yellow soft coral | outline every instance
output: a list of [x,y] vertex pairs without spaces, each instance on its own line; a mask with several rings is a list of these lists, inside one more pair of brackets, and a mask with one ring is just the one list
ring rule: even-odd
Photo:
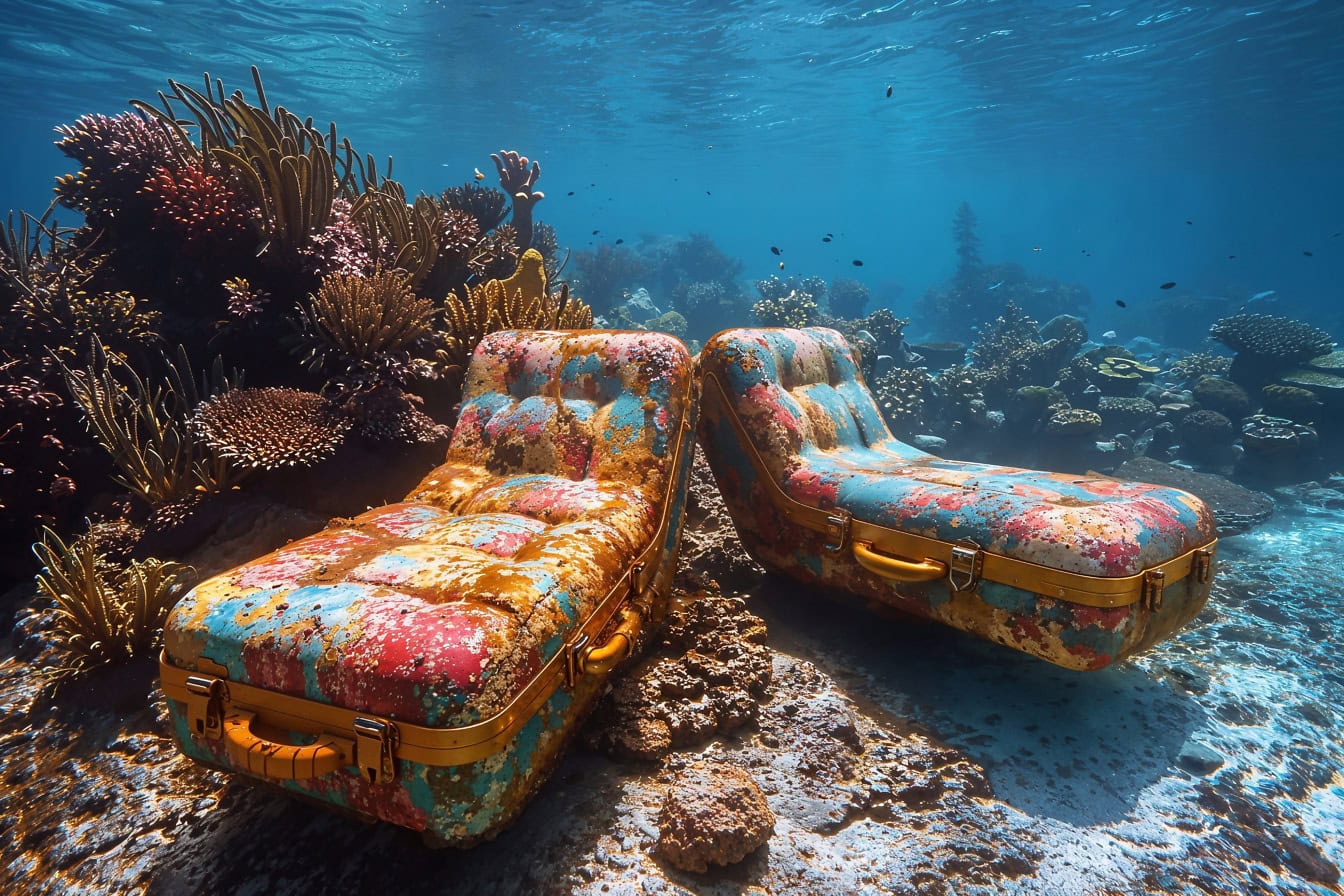
[[536,249],[528,249],[520,257],[514,274],[500,282],[507,297],[520,292],[524,303],[543,301],[547,295],[547,281],[543,256]]

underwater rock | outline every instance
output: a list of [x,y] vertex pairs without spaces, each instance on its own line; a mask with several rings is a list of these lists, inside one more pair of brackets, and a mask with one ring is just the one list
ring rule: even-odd
[[697,448],[689,485],[685,525],[679,555],[679,583],[688,590],[696,590],[711,582],[731,593],[754,586],[766,571],[746,553],[702,452]]
[[698,763],[678,773],[672,783],[659,817],[658,855],[671,865],[684,871],[705,872],[712,865],[729,865],[740,861],[764,844],[774,832],[775,818],[760,788],[745,770],[724,764]]
[[1183,769],[1195,775],[1206,776],[1213,773],[1225,763],[1224,757],[1215,750],[1204,744],[1193,741],[1186,741],[1177,756],[1177,764]]
[[1186,470],[1144,456],[1124,462],[1113,474],[1120,479],[1139,481],[1178,488],[1194,494],[1209,505],[1217,523],[1219,536],[1225,536],[1245,532],[1269,519],[1275,510],[1273,500],[1269,495],[1248,489],[1217,475]]
[[769,692],[771,681],[770,651],[763,643],[767,634],[762,620],[747,611],[743,599],[715,594],[678,592],[663,637],[651,655],[619,680],[599,704],[584,734],[590,747],[620,758],[654,760],[665,756],[670,750],[698,745],[710,737],[756,723],[760,700]]

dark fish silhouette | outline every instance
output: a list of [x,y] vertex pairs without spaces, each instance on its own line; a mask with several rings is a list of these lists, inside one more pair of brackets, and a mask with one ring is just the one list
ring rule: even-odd
[[831,242],[832,241],[832,237],[828,236],[826,236],[822,238],[822,242],[827,243]]
[[1118,299],[1114,301],[1118,307],[1123,308],[1127,307],[1126,303],[1122,300]]
[[1303,253],[1304,256],[1311,257],[1313,256],[1313,252],[1304,250]]
[[780,249],[776,246],[771,245],[770,250],[774,255],[778,256],[782,254]]
[[1236,259],[1237,256],[1235,255],[1229,255],[1228,258],[1229,260]]
[[615,241],[615,245],[618,245],[623,244],[624,241],[623,238],[619,238]]
[[596,229],[595,229],[592,231],[592,235],[597,235],[600,231]]
[[888,85],[885,92],[886,97],[889,98],[893,95],[893,85]]
[[856,267],[861,267],[864,265],[864,261],[857,259],[852,260],[852,265]]
[[1169,281],[1160,285],[1159,289],[1167,290],[1172,288],[1176,285],[1176,281]]
[[778,266],[780,270],[784,270],[785,266],[785,263],[781,261]]
[[1192,225],[1193,223],[1193,221],[1188,219],[1184,222],[1188,225]]
[[710,194],[712,193],[708,190],[706,190],[705,193],[708,196],[712,195]]
[[570,196],[574,196],[576,192],[572,191],[568,191],[567,195]]

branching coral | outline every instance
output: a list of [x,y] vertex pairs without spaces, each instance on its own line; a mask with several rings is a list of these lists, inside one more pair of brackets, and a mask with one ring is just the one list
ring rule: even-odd
[[[184,352],[167,365],[167,379],[150,387],[127,362],[109,354],[94,340],[88,369],[76,371],[62,365],[66,386],[84,413],[93,436],[110,455],[119,473],[115,480],[152,506],[167,503],[195,490],[216,491],[229,485],[231,477],[227,464],[198,445],[190,434],[188,420],[201,395]],[[203,390],[208,394],[229,386],[218,358]]]
[[145,185],[166,164],[191,150],[190,143],[177,132],[144,115],[127,113],[111,117],[100,115],[84,115],[71,125],[57,127],[57,149],[82,165],[78,172],[57,178],[56,194],[62,203],[83,213],[91,226],[98,228],[110,226],[133,228],[147,213],[153,202],[144,194]]
[[410,285],[414,287],[420,284],[438,259],[440,243],[440,209],[432,199],[422,193],[408,206],[404,189],[394,181],[385,181],[380,189],[370,189],[356,199],[351,210],[352,219],[361,227],[366,245],[375,258],[385,266],[405,271]]
[[491,331],[516,328],[553,329],[586,329],[593,325],[592,309],[581,300],[570,296],[566,285],[557,293],[548,293],[543,261],[539,252],[529,249],[521,257],[514,275],[506,280],[490,280],[466,290],[465,298],[450,293],[445,303],[444,314],[447,328],[442,360],[449,368],[464,368],[480,340]]
[[1013,303],[1009,303],[1001,316],[983,330],[981,337],[969,352],[972,364],[986,372],[985,392],[993,403],[1000,404],[1010,392],[1023,386],[1054,382],[1060,368],[1067,364],[1072,354],[1071,344],[1055,339],[1042,342],[1039,338],[1036,322]]
[[181,167],[160,167],[144,187],[144,192],[152,197],[155,229],[172,235],[183,250],[194,255],[214,256],[230,244],[249,236],[258,211],[225,177],[207,170],[202,162],[194,160]]
[[1193,383],[1205,376],[1225,377],[1229,372],[1233,359],[1228,356],[1220,356],[1203,353],[1193,353],[1173,363],[1169,371],[1170,375],[1183,385]]
[[539,162],[532,161],[516,152],[502,150],[491,156],[496,166],[501,186],[506,194],[512,198],[512,224],[516,231],[518,247],[524,251],[532,247],[533,235],[533,208],[538,201],[544,199],[544,194],[533,189],[540,175]]
[[895,369],[877,378],[873,384],[874,396],[894,434],[901,438],[908,438],[920,432],[925,423],[925,409],[926,399],[932,380],[926,371],[919,369]]
[[508,196],[501,191],[470,183],[466,183],[459,187],[450,188],[442,192],[438,199],[438,203],[445,212],[458,211],[467,213],[475,222],[479,231],[483,233],[494,229],[503,223],[508,214]]
[[271,387],[256,389],[231,389],[202,402],[193,413],[192,426],[199,438],[212,452],[240,470],[267,470],[314,465],[331,457],[342,443],[352,421],[321,395],[290,388]]
[[1304,322],[1265,314],[1240,314],[1218,320],[1209,331],[1211,336],[1234,351],[1253,355],[1285,363],[1303,361],[1332,351],[1334,341],[1327,332]]
[[340,274],[328,276],[303,310],[306,362],[311,368],[341,364],[349,371],[386,374],[396,381],[404,379],[412,345],[432,334],[432,324],[436,311],[433,303],[415,296],[404,273],[394,271],[377,271],[368,277]]
[[56,645],[63,654],[62,665],[53,670],[55,677],[77,677],[102,666],[120,664],[136,657],[151,656],[160,638],[163,622],[174,603],[195,577],[192,568],[177,563],[152,559],[134,562],[119,570],[107,570],[94,550],[92,540],[82,540],[67,546],[51,529],[43,529],[42,539],[32,548],[43,568],[37,579],[39,593],[52,601],[54,618],[53,634]]
[[752,305],[758,324],[769,327],[788,327],[799,328],[811,325],[821,310],[811,293],[795,290],[779,297],[764,297]]

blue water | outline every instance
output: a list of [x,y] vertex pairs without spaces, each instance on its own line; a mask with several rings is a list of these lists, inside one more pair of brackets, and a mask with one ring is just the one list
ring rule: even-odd
[[503,146],[542,160],[540,217],[558,227],[562,245],[580,250],[599,240],[702,231],[745,262],[748,279],[778,273],[769,245],[781,246],[791,274],[859,275],[901,310],[954,269],[949,220],[963,198],[976,208],[985,260],[1020,262],[1034,275],[1084,283],[1094,295],[1093,323],[1128,336],[1143,331],[1136,307],[1164,281],[1218,295],[1275,289],[1290,304],[1327,309],[1339,303],[1344,264],[1344,137],[1344,5],[1332,2],[1204,3],[919,2],[553,3],[342,2],[30,2],[9,3],[0,30],[0,110],[7,136],[0,208],[44,209],[53,176],[74,169],[51,145],[52,128],[84,113],[124,111],[130,98],[152,99],[169,77],[198,85],[204,71],[251,95],[249,64],[260,65],[271,99],[321,123],[334,119],[360,150],[395,159],[394,174],[413,192],[460,184]]

